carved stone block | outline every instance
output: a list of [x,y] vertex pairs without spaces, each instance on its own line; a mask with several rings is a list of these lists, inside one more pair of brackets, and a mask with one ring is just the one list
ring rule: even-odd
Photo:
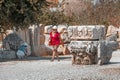
[[69,26],[68,29],[68,33],[70,38],[71,36],[71,39],[103,39],[105,36],[105,27],[102,25],[91,25],[85,26],[87,25],[84,25],[80,26]]
[[97,56],[97,51],[98,41],[71,41],[71,43],[69,45],[69,49],[71,54],[73,55],[72,60],[72,64],[81,64],[88,65],[97,63],[97,58],[96,60]]

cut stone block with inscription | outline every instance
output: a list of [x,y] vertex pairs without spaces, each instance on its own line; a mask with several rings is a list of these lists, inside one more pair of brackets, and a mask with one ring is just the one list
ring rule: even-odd
[[68,33],[70,38],[71,36],[71,39],[103,39],[105,36],[105,28],[106,30],[105,26],[101,25],[82,25],[80,26],[69,26],[68,29]]

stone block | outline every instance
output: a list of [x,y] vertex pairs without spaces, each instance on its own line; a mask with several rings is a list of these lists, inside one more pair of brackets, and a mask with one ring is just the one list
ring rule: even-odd
[[35,46],[35,56],[44,56],[51,55],[52,54],[52,50],[48,47],[45,45],[41,45],[39,46]]
[[109,63],[110,60],[112,56],[112,52],[118,48],[119,46],[118,42],[114,41],[101,41],[98,46],[98,64],[100,65]]
[[73,55],[72,60],[72,64],[81,64],[88,65],[97,63],[97,47],[99,43],[98,41],[71,41],[71,42],[68,47],[69,47],[70,53]]
[[4,48],[7,50],[12,50],[17,51],[19,47],[21,44],[22,42],[23,44],[23,40],[15,33],[10,33],[12,34],[7,35],[3,41]]
[[64,46],[60,45],[58,48],[59,55],[60,54],[65,54],[63,55],[70,54],[70,52],[68,48],[68,44],[64,44]]
[[110,36],[111,34],[115,34],[118,28],[113,26],[114,25],[112,25],[108,26],[108,27],[106,36]]
[[68,36],[69,37],[75,36],[76,38],[77,34],[77,26],[70,26],[67,28]]
[[39,35],[39,39],[38,37],[39,41],[39,45],[41,45],[45,43],[45,36],[43,35]]
[[49,34],[50,33],[52,29],[52,25],[49,25],[44,27],[44,32],[45,34]]
[[43,35],[44,33],[44,25],[39,25],[38,29],[40,33],[40,35]]
[[61,33],[61,38],[64,44],[65,43],[70,43],[71,40],[69,36],[68,38],[68,32],[65,32]]
[[57,27],[59,28],[57,29],[59,33],[63,32],[65,28],[66,30],[67,28],[67,26],[65,25],[58,25]]
[[0,51],[0,57],[1,61],[3,59],[16,59],[16,52],[14,51],[3,50],[5,51]]
[[48,43],[50,36],[50,34],[44,34],[45,38],[45,43],[43,43],[47,46],[49,46]]
[[80,26],[69,26],[68,28],[68,32],[70,38],[71,36],[71,39],[103,39],[105,36],[105,26],[101,25],[82,25]]

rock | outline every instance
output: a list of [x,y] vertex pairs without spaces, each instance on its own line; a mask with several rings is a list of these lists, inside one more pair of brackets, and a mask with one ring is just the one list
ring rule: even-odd
[[105,39],[106,35],[106,27],[103,25],[95,25],[96,28],[98,33],[98,38],[101,40]]
[[[77,35],[77,26],[69,26],[67,30],[68,34],[69,39],[70,38],[74,36],[75,38]],[[73,35],[73,33],[74,33],[74,34]]]
[[22,45],[20,44],[24,42],[23,41],[16,33],[12,33],[8,35],[7,35],[3,41],[4,48],[7,50],[12,50],[17,51],[19,46]]
[[45,43],[43,43],[47,46],[49,46],[48,43],[50,38],[50,34],[44,34],[45,38]]
[[110,36],[106,37],[106,40],[109,41],[117,41],[117,34],[111,34]]
[[52,25],[49,25],[44,27],[44,32],[45,34],[49,34],[50,33],[52,29]]
[[44,25],[40,24],[38,28],[38,29],[40,33],[40,35],[43,35],[44,33]]
[[115,31],[119,28],[112,26],[114,25],[109,25],[108,27],[106,36],[108,36],[117,32]]
[[119,44],[115,41],[101,41],[98,46],[98,64],[100,64],[100,65],[109,63],[110,60],[112,56],[112,52],[118,48],[119,46]]
[[65,32],[61,33],[61,38],[64,44],[66,43],[70,43],[71,40],[69,36],[68,38],[68,32]]
[[38,41],[39,40],[40,40],[38,44],[41,45],[43,45],[45,42],[45,36],[43,35],[39,35]]
[[14,51],[5,50],[3,51],[0,50],[0,60],[6,59],[4,60],[10,59],[8,60],[12,59],[16,59],[16,52]]
[[66,30],[67,28],[67,26],[63,25],[58,25],[57,27],[59,28],[57,29],[59,33],[63,32],[65,28]]
[[53,54],[52,53],[52,52],[51,48],[50,48],[45,45],[38,45],[40,46],[36,46],[35,49],[35,56],[45,56]]
[[64,44],[64,48],[61,44],[58,48],[59,55],[60,54],[65,54],[63,55],[70,54],[70,52],[68,48],[68,45],[66,44]]

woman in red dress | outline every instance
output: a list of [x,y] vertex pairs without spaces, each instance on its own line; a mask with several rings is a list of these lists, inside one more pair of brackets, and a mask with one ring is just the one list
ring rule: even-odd
[[49,40],[50,44],[49,42],[50,46],[54,47],[53,48],[53,52],[51,61],[54,61],[55,55],[57,57],[58,61],[60,61],[57,50],[61,42],[61,39],[60,34],[57,30],[57,27],[55,25],[52,29],[52,31],[50,33],[50,42]]

